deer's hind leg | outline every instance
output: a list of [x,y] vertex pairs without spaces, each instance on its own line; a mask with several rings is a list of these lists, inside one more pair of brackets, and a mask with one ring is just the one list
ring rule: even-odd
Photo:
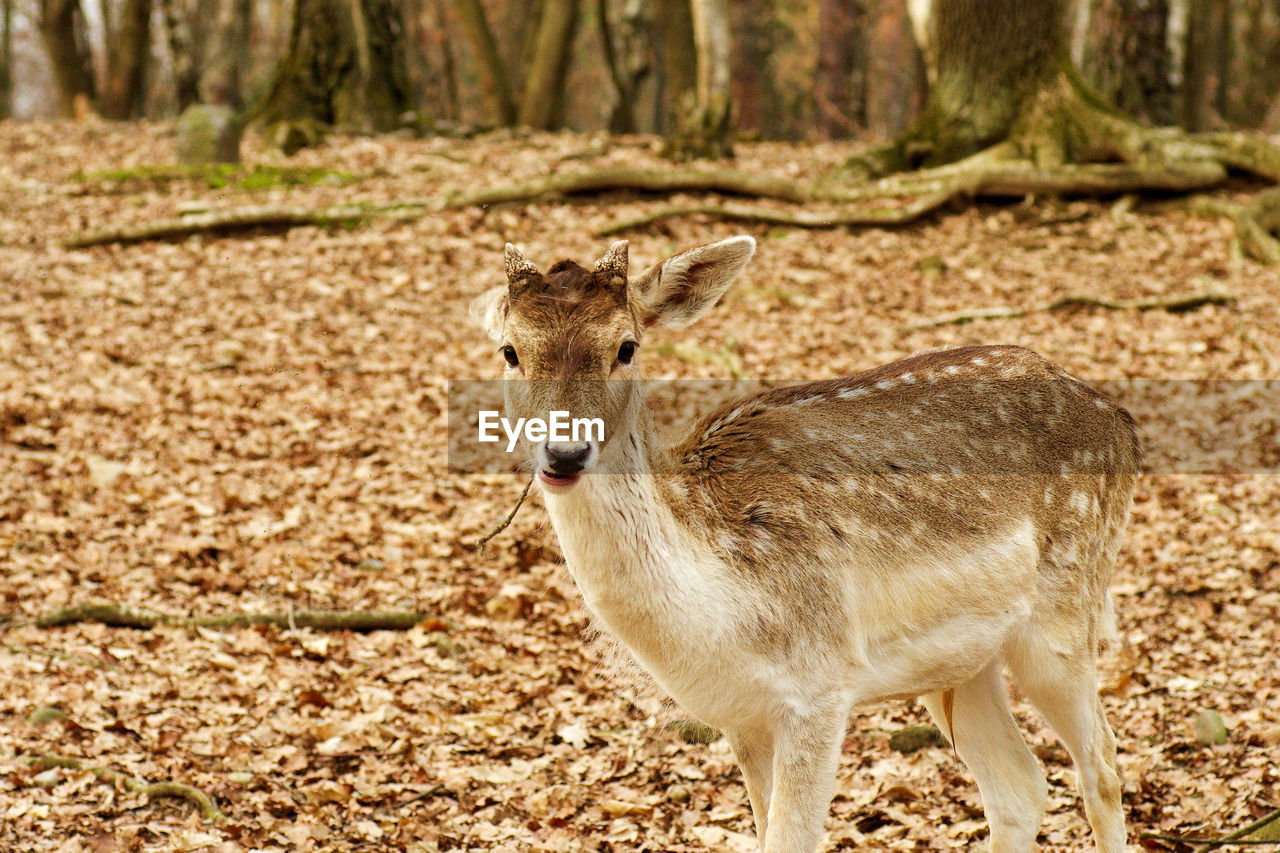
[[1032,625],[1008,649],[1008,665],[1028,699],[1040,712],[1065,745],[1075,765],[1087,818],[1093,831],[1097,849],[1103,853],[1120,853],[1124,848],[1126,836],[1116,755],[1116,739],[1106,719],[1098,694],[1093,631],[1081,631],[1057,642],[1041,627]]
[[979,788],[990,829],[990,850],[994,853],[1024,853],[1033,849],[1045,810],[1047,787],[1042,769],[1030,751],[1011,713],[997,658],[971,680],[955,688],[949,721],[943,692],[929,694],[920,698],[940,729],[951,739],[958,754],[973,774]]

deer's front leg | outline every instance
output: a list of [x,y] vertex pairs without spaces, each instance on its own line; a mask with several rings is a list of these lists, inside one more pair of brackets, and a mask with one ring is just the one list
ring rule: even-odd
[[742,772],[751,806],[757,834],[757,843],[762,850],[765,846],[768,824],[768,817],[773,785],[773,737],[768,731],[726,732],[726,737]]
[[789,709],[775,729],[773,763],[773,788],[768,807],[768,830],[763,849],[767,853],[813,853],[820,841],[833,792],[840,751],[846,728],[849,705],[842,700],[831,698],[800,708]]

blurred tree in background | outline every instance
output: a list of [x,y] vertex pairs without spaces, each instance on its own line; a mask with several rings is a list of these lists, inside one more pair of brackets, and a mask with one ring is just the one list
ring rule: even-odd
[[[167,117],[196,102],[251,106],[264,119],[302,118],[359,129],[385,130],[408,122],[419,128],[449,132],[515,125],[665,134],[676,153],[726,153],[734,135],[775,139],[893,138],[917,120],[929,94],[950,84],[938,65],[948,49],[939,36],[941,0],[375,0],[4,0],[0,46],[0,112],[23,116],[96,112],[108,118]],[[1056,0],[1023,5],[1016,15],[1047,13],[1060,22],[1064,48],[1085,81],[1101,98],[1143,121],[1198,130],[1231,127],[1280,128],[1280,0]],[[981,17],[981,2],[962,13]]]

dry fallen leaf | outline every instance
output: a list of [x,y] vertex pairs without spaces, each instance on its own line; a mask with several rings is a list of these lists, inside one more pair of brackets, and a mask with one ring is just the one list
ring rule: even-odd
[[[250,191],[183,180],[116,185],[74,178],[74,173],[173,160],[171,124],[2,124],[0,132],[0,366],[0,600],[6,604],[0,678],[0,849],[49,851],[111,843],[119,850],[387,850],[754,850],[754,830],[741,777],[722,744],[685,743],[664,727],[682,717],[588,640],[590,628],[536,492],[481,558],[471,546],[509,512],[525,481],[512,473],[466,475],[448,467],[449,379],[497,377],[500,359],[466,317],[469,299],[502,278],[502,244],[512,239],[543,266],[566,256],[589,262],[605,247],[592,230],[661,202],[641,197],[582,198],[491,210],[439,210],[421,219],[68,251],[49,243],[70,229],[172,216],[182,204],[221,208],[272,200],[309,206],[423,197],[454,188],[535,178],[588,144],[574,134],[444,139],[334,137],[289,165],[352,172],[355,181]],[[1087,381],[1195,378],[1224,393],[1187,429],[1175,429],[1180,398],[1141,381],[1129,389],[1149,454],[1114,586],[1120,639],[1103,653],[1104,703],[1120,743],[1129,829],[1188,833],[1244,826],[1269,806],[1279,719],[1280,480],[1255,473],[1274,437],[1274,414],[1250,404],[1280,353],[1280,271],[1230,257],[1231,223],[1140,202],[1117,220],[1104,202],[1070,201],[1071,218],[1053,222],[1054,200],[1035,200],[1046,221],[1002,204],[952,208],[911,229],[792,230],[687,218],[628,235],[633,264],[745,230],[761,241],[754,263],[718,309],[684,334],[654,333],[641,354],[654,377],[807,379],[843,375],[932,347],[999,342],[1036,348]],[[915,703],[880,704],[853,718],[829,825],[832,846],[912,850],[980,847],[986,837],[977,789],[945,748],[901,754],[885,747],[892,732],[931,722]],[[177,614],[414,608],[432,616],[410,631],[118,629],[90,623],[41,630],[21,619],[98,598]],[[1036,305],[1073,292],[1136,300],[1212,285],[1234,293],[1238,302],[1176,314],[1079,308],[902,333],[912,320],[991,305]],[[229,814],[226,824],[206,825],[180,800],[146,801],[78,773],[41,788],[19,763],[27,755],[65,752],[149,779],[196,785]],[[1068,759],[1037,715],[1018,701],[1019,723],[1049,762],[1050,802],[1040,846],[1050,853],[1084,850],[1089,843]],[[848,155],[841,145],[741,144],[736,167],[809,180]],[[1256,457],[1238,473],[1169,475],[1170,461],[1236,434]],[[1208,707],[1232,723],[1230,744],[1211,750],[1193,741],[1190,720]],[[646,144],[611,141],[598,165],[662,167]],[[27,723],[44,706],[60,708],[77,725]],[[665,429],[696,414],[678,403],[656,414]],[[246,163],[277,162],[251,138]]]

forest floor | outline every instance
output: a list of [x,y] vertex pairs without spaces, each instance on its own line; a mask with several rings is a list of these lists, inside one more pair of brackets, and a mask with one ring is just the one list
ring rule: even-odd
[[[502,280],[502,244],[511,240],[542,267],[564,256],[589,263],[609,245],[595,230],[656,201],[632,195],[425,214],[421,218],[71,250],[56,242],[82,229],[251,204],[319,205],[425,196],[602,164],[659,166],[650,140],[557,135],[453,140],[339,138],[287,161],[250,144],[247,170],[218,181],[163,170],[177,150],[170,124],[0,124],[0,631],[0,849],[17,851],[248,850],[549,850],[684,851],[753,849],[745,788],[723,741],[687,744],[668,724],[682,716],[609,667],[562,563],[537,492],[482,557],[472,545],[512,508],[525,480],[515,474],[457,474],[446,461],[448,380],[497,377],[500,355],[466,317],[469,299]],[[641,354],[651,377],[807,379],[844,375],[923,350],[970,343],[1016,343],[1042,352],[1084,380],[1208,379],[1234,394],[1195,438],[1206,447],[1251,425],[1253,461],[1197,475],[1146,425],[1169,413],[1135,407],[1155,454],[1142,479],[1114,586],[1121,642],[1103,653],[1103,701],[1118,735],[1129,831],[1217,836],[1280,806],[1280,478],[1275,477],[1277,417],[1248,407],[1261,379],[1280,376],[1280,271],[1233,257],[1231,224],[1170,203],[1042,200],[1029,204],[953,206],[906,230],[800,230],[685,218],[629,234],[634,268],[689,246],[746,231],[760,241],[756,259],[717,310],[683,335],[661,334]],[[912,702],[871,706],[851,722],[824,849],[979,849],[987,835],[976,786],[947,748],[894,752],[889,736],[928,717]],[[41,628],[32,617],[93,600],[182,614],[409,609],[431,614],[412,629],[353,633],[285,626],[125,628],[86,623]],[[1091,850],[1069,758],[1042,721],[1015,695],[1017,714],[1051,781],[1043,850]],[[1126,301],[1210,288],[1235,298],[1180,313],[1077,307],[910,330],[922,318],[992,305],[1031,306],[1079,293]],[[847,145],[742,144],[736,167],[808,180],[849,154]],[[81,770],[31,767],[34,755],[63,755],[145,780],[193,785],[213,798],[226,820],[206,821],[188,799],[154,796]],[[1225,744],[1197,740],[1195,718],[1211,709],[1226,721]]]

